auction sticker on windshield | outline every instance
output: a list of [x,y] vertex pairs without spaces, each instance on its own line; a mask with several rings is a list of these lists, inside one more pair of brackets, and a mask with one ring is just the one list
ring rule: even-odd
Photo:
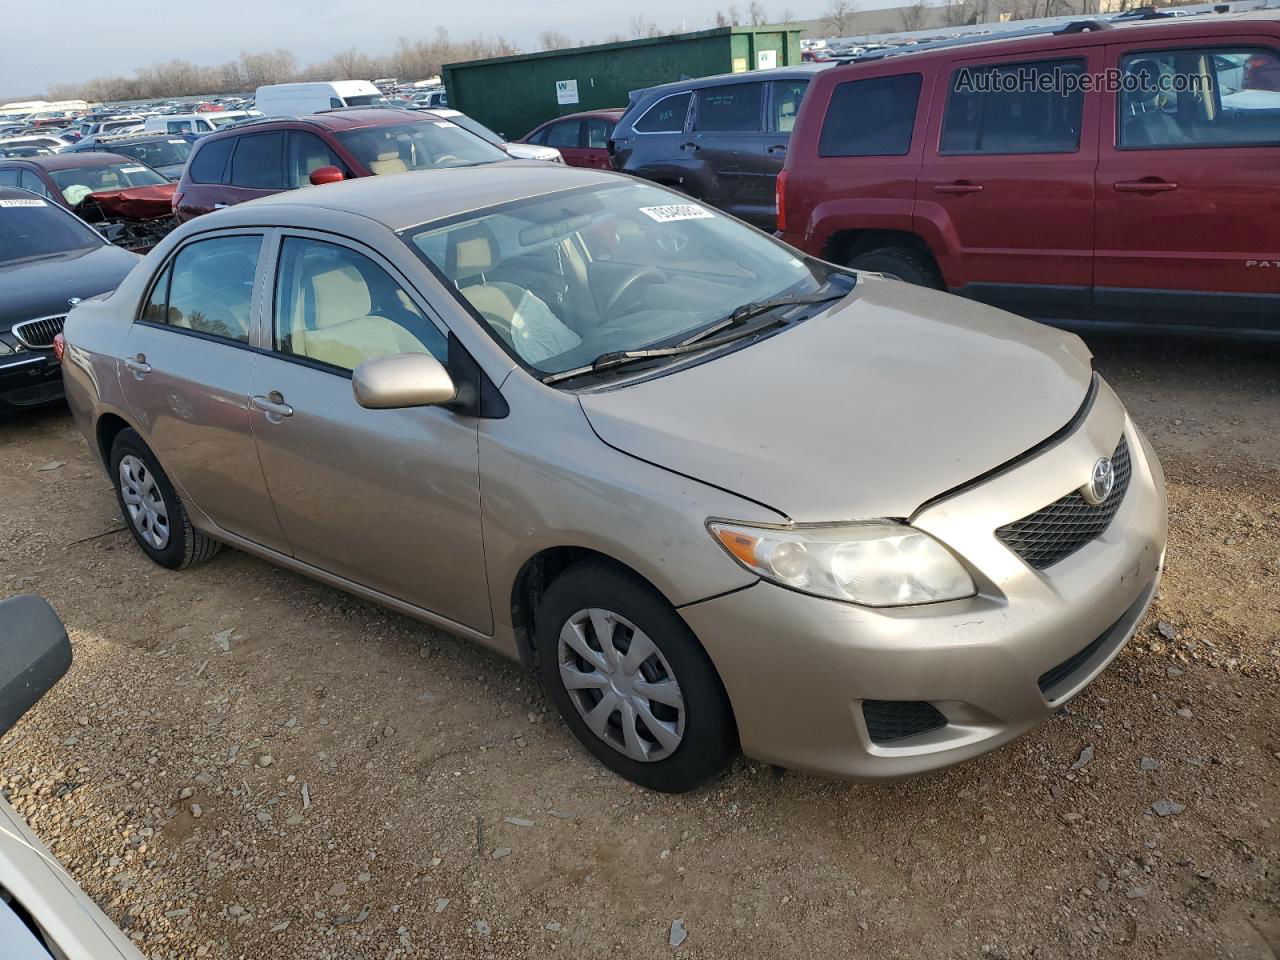
[[11,207],[40,207],[47,204],[43,199],[36,198],[30,199],[0,199],[0,208]]
[[661,223],[698,219],[712,219],[715,215],[700,205],[692,204],[674,204],[650,207],[640,207],[640,211],[655,221]]
[[121,168],[121,172],[130,174],[135,173],[140,173],[145,172],[147,168],[138,164],[137,166],[129,166]]

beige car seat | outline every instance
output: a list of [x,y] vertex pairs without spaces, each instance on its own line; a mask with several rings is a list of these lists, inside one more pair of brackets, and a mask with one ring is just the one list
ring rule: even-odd
[[[370,360],[405,353],[429,353],[427,347],[415,336],[399,324],[387,318],[371,314],[372,306],[368,285],[358,269],[348,264],[316,274],[304,283],[303,296],[297,299],[291,322],[290,338],[292,353],[351,370]],[[308,298],[314,315],[313,327],[305,327],[305,303]]]
[[486,276],[497,264],[496,245],[487,227],[477,224],[472,227],[451,231],[448,236],[446,255],[446,273],[467,300],[508,344],[513,344],[512,325],[516,309],[526,292],[519,287],[508,283],[487,281]]
[[387,175],[407,172],[407,167],[398,150],[393,148],[378,154],[376,158],[369,163],[370,172],[375,175]]

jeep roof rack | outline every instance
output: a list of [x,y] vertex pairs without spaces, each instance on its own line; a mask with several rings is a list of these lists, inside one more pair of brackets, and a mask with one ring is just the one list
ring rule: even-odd
[[973,33],[875,49],[862,54],[835,58],[840,63],[850,63],[876,60],[945,48],[1002,40],[1040,36],[1067,35],[1114,29],[1113,24],[1107,20],[1091,18],[1070,21],[1064,24],[1043,24],[1035,26],[1005,30],[988,30],[981,33]]

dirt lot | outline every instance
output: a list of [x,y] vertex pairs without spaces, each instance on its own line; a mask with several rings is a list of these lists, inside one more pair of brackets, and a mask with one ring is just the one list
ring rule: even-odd
[[[1099,364],[1159,448],[1170,481],[1171,537],[1167,578],[1152,615],[1114,666],[1064,713],[1015,744],[959,769],[876,787],[820,781],[741,760],[724,780],[684,798],[652,795],[611,776],[579,749],[520,668],[469,644],[232,551],[178,575],[150,565],[123,530],[109,486],[61,410],[0,426],[0,595],[35,591],[49,597],[72,631],[76,663],[62,684],[0,745],[0,784],[72,873],[151,958],[638,957],[1085,957],[1268,958],[1280,955],[1280,349],[1137,340],[1094,342]],[[678,917],[688,938],[675,950],[668,939]]]

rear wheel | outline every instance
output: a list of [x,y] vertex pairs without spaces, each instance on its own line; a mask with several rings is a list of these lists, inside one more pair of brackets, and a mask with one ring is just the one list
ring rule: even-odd
[[943,289],[943,282],[937,266],[928,255],[906,248],[885,247],[873,250],[852,258],[849,264],[853,269],[881,273],[890,278],[934,289]]
[[124,429],[115,437],[110,453],[110,469],[122,514],[136,542],[154,562],[171,569],[179,569],[210,559],[221,548],[219,543],[194,529],[185,509],[155,457],[134,429]]
[[545,592],[536,616],[536,638],[542,679],[564,720],[589,751],[613,771],[647,788],[673,793],[689,791],[725,769],[736,748],[735,731],[729,704],[712,664],[685,623],[665,599],[639,578],[603,561],[584,561],[562,574]]

